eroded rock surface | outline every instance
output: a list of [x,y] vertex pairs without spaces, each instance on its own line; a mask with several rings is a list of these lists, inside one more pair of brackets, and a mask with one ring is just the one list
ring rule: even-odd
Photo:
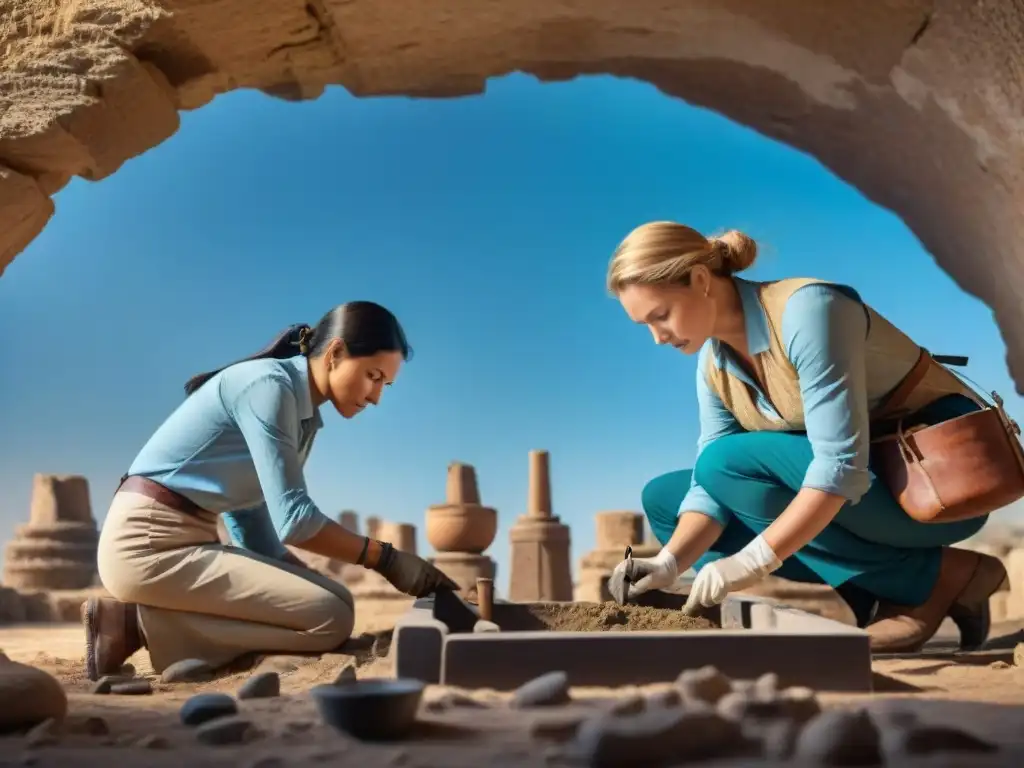
[[[178,130],[178,109],[194,109],[233,88],[258,88],[282,99],[316,98],[327,84],[341,84],[357,95],[403,94],[441,97],[480,93],[487,79],[521,69],[548,81],[601,72],[647,80],[669,94],[718,111],[809,153],[876,202],[897,212],[960,285],[995,308],[1018,387],[1024,380],[1024,302],[1019,301],[1024,263],[1021,210],[1024,199],[1024,79],[1024,5],[1003,0],[886,0],[838,5],[801,0],[666,3],[605,0],[585,3],[527,0],[482,5],[471,0],[424,0],[420,3],[283,0],[224,0],[218,3],[142,0],[0,0],[0,244],[0,270],[39,233],[54,211],[50,197],[74,175],[99,180]],[[880,244],[878,253],[865,255],[880,267],[896,255]]]

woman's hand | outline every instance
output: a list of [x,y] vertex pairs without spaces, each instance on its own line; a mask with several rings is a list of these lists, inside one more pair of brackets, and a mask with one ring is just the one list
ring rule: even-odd
[[[621,604],[647,591],[672,586],[678,577],[678,563],[676,558],[668,549],[663,549],[652,558],[635,558],[623,561],[615,567],[608,582],[608,588],[614,600]],[[632,583],[626,585],[627,566],[632,563]]]
[[441,588],[458,590],[458,585],[436,567],[416,555],[394,549],[390,544],[383,544],[381,554],[373,569],[385,577],[395,588],[404,593],[418,598],[427,596]]
[[695,612],[698,607],[709,607],[720,604],[730,592],[751,586],[761,580],[782,565],[775,553],[762,537],[758,536],[748,545],[734,555],[722,558],[706,565],[698,571],[683,611],[690,613]]

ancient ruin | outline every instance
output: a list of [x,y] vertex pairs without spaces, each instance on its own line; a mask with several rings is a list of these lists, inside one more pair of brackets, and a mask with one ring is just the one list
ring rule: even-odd
[[519,517],[510,531],[511,555],[509,599],[516,602],[535,601],[572,601],[573,595],[570,555],[570,530],[552,512],[549,456],[548,451],[536,450],[529,453],[529,475],[527,513]]
[[645,540],[645,516],[641,513],[629,511],[607,511],[595,514],[596,534],[595,549],[583,556],[579,562],[578,581],[575,593],[576,601],[593,602],[604,602],[612,599],[607,587],[607,582],[612,570],[623,558],[627,547],[631,547],[634,557],[651,557],[659,551],[660,543]]
[[43,590],[80,590],[92,586],[95,580],[98,531],[96,522],[92,515],[88,482],[85,477],[36,474],[34,478],[29,523],[18,526],[14,539],[6,545],[4,562],[3,583],[8,587],[24,591]]
[[651,82],[665,93],[717,112],[811,155],[870,199],[896,212],[965,291],[977,296],[995,310],[1018,386],[1024,381],[1024,241],[1020,211],[1024,202],[1024,131],[1020,131],[1024,7],[1017,3],[911,0],[839,5],[798,0],[665,4],[611,0],[601,3],[551,3],[523,0],[492,7],[462,0],[434,0],[416,5],[247,0],[208,3],[102,0],[73,5],[17,0],[5,4],[0,36],[4,114],[0,127],[0,270],[36,236],[55,212],[51,197],[75,176],[98,181],[179,130],[179,111],[199,108],[229,89],[254,88],[288,101],[317,98],[329,84],[340,84],[356,95],[460,96],[483,93],[488,79],[518,70],[552,82],[601,72]]
[[430,506],[426,513],[426,539],[437,553],[428,559],[459,585],[461,591],[467,594],[474,590],[478,578],[494,579],[496,570],[495,562],[483,552],[493,543],[497,530],[497,510],[482,505],[475,468],[467,464],[454,462],[448,465],[445,503]]

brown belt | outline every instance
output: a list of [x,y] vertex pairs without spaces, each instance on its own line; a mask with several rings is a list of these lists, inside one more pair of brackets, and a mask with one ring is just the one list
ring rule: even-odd
[[208,515],[212,514],[180,494],[151,479],[140,476],[124,476],[117,490],[139,494],[149,499],[180,513],[196,516]]

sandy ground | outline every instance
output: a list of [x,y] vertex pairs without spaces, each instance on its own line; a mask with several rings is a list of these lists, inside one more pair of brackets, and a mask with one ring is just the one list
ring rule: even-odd
[[[494,691],[473,691],[471,696],[496,706],[480,709],[456,709],[441,713],[422,712],[415,739],[396,745],[364,745],[322,725],[306,692],[314,685],[329,682],[347,665],[357,665],[359,679],[392,675],[388,658],[369,660],[342,654],[328,654],[318,658],[270,657],[257,667],[281,672],[282,694],[279,698],[239,702],[240,709],[257,727],[260,736],[246,745],[216,748],[197,744],[193,731],[180,724],[176,713],[182,702],[200,690],[234,692],[252,672],[246,671],[203,684],[162,685],[154,678],[154,695],[144,697],[91,695],[83,673],[81,627],[70,624],[0,627],[0,648],[13,660],[30,663],[57,675],[69,693],[69,719],[56,744],[32,747],[24,737],[0,738],[0,765],[67,765],[108,767],[114,758],[121,768],[189,764],[191,768],[234,765],[262,768],[289,765],[471,766],[556,765],[551,744],[530,738],[530,726],[536,719],[555,715],[518,713],[499,705],[507,696]],[[913,657],[879,659],[875,661],[876,693],[871,696],[822,695],[827,705],[864,701],[871,706],[892,706],[893,700],[925,709],[930,719],[966,725],[976,732],[1006,744],[1024,741],[1024,669],[1013,665],[1013,647],[1024,640],[1024,623],[997,625],[987,650],[971,654],[952,654],[949,633],[944,631],[927,652]],[[356,633],[387,631],[411,603],[406,599],[360,602]],[[629,689],[573,689],[574,704],[555,713],[559,718],[629,692],[650,693],[668,685]],[[1008,763],[969,756],[967,762],[945,761],[943,766],[1022,764],[1023,750]],[[103,718],[109,734],[83,734],[87,718]],[[152,674],[144,651],[131,660],[139,675]],[[428,702],[447,693],[443,687],[430,686],[423,701]]]

